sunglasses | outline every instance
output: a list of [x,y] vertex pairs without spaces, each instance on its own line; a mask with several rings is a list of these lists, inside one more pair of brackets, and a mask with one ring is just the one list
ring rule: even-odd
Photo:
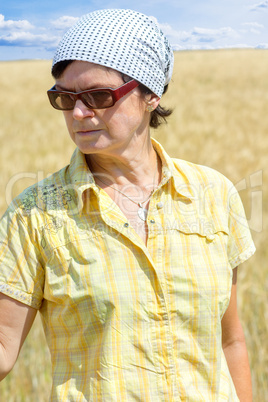
[[76,93],[74,92],[59,90],[54,86],[49,90],[47,92],[49,100],[52,106],[56,109],[65,111],[74,109],[77,100],[81,100],[85,106],[91,109],[103,109],[112,107],[116,102],[127,94],[135,88],[141,84],[133,79],[132,80],[115,89],[107,88],[101,88],[88,90]]

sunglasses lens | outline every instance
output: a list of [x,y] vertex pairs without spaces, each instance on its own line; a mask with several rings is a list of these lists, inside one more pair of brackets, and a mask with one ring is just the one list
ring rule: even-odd
[[70,94],[58,93],[53,93],[53,91],[52,91],[48,94],[51,103],[53,107],[59,110],[71,110],[74,108],[75,104],[75,99]]
[[[114,105],[113,97],[110,92],[103,90],[104,91],[89,92],[85,92],[80,94],[80,98],[85,105],[89,108],[96,109],[108,108]],[[74,109],[77,98],[71,94],[67,93],[57,93],[52,91],[48,91],[48,95],[51,103],[53,107],[59,110],[70,110]]]
[[90,93],[85,93],[81,94],[81,99],[86,106],[94,109],[95,108],[99,109],[106,108],[113,106],[114,102],[111,93],[108,91],[98,91]]

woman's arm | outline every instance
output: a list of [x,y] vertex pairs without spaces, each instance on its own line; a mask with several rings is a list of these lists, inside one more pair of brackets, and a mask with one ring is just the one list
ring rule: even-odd
[[20,350],[36,316],[37,310],[0,293],[0,381],[6,377],[13,367],[17,359]]
[[247,351],[243,330],[238,316],[237,307],[237,267],[233,271],[233,281],[230,302],[222,320],[222,345],[223,349],[229,369],[231,375],[235,386],[238,397],[241,402],[252,402],[252,392],[251,377]]

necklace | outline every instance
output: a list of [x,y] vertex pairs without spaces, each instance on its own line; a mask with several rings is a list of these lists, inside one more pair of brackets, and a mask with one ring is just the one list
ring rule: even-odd
[[130,201],[139,206],[138,213],[137,211],[138,216],[142,221],[146,221],[148,213],[148,210],[142,206],[142,205],[150,199],[154,191],[154,189],[150,192],[149,196],[143,201],[141,202],[137,202],[132,199],[127,195],[121,191],[112,186],[110,186],[101,179],[98,176],[98,181],[99,179],[102,183],[116,191],[120,193],[130,200]]
[[[142,205],[150,199],[155,189],[155,186],[154,187],[147,198],[143,201],[139,202],[134,201],[134,200],[120,190],[119,190],[112,186],[105,183],[99,176],[98,179],[100,181],[107,186],[120,193],[130,200],[130,201],[139,206],[139,208],[137,212],[138,217],[143,221],[146,221],[148,213],[148,210],[142,206]],[[154,175],[153,185],[155,185],[155,179],[156,174],[158,167],[158,157],[156,157],[156,169]]]

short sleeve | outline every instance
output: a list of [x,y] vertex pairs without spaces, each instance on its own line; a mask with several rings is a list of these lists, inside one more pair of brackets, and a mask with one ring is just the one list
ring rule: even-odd
[[253,242],[247,220],[242,202],[238,193],[233,184],[228,194],[229,216],[229,231],[228,252],[229,262],[231,267],[234,268],[241,264],[253,255],[255,251],[255,247]]
[[38,248],[35,244],[35,235],[31,232],[29,227],[18,212],[11,205],[0,221],[0,292],[18,301],[28,305],[39,310],[43,298],[44,272],[38,250]]

